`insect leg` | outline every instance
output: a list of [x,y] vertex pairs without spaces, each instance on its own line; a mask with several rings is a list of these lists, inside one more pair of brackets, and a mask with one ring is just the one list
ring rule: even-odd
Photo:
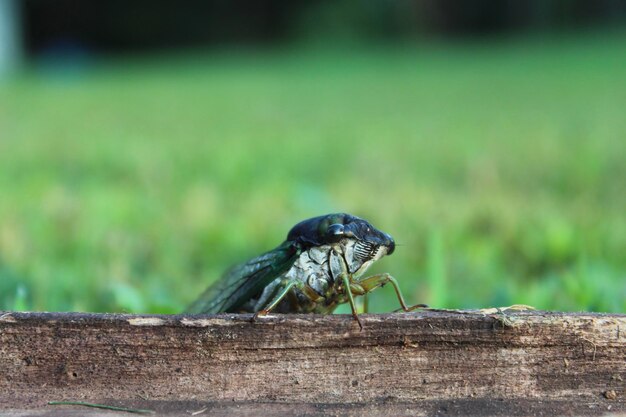
[[358,281],[352,284],[351,288],[351,292],[353,292],[357,295],[364,295],[388,283],[392,285],[403,310],[408,312],[420,308],[424,308],[428,306],[424,304],[417,304],[410,307],[406,305],[397,281],[389,273],[382,273],[358,280]]
[[253,319],[254,320],[259,316],[263,316],[269,314],[286,296],[293,287],[302,285],[301,281],[289,281],[278,293],[270,303],[266,307],[259,311],[254,314]]
[[259,298],[254,304],[251,311],[255,312],[261,310],[271,301],[275,298],[276,294],[280,292],[284,283],[282,278],[277,278],[265,288]]
[[[357,310],[353,295],[352,286],[354,285],[351,281],[352,277],[349,273],[345,260],[341,254],[334,249],[330,253],[330,257],[329,262],[332,276],[336,282],[341,282],[343,286],[343,290],[348,297],[353,317],[358,323],[361,330],[363,329],[362,323],[357,313]],[[354,293],[358,296],[363,294]]]
[[358,323],[361,330],[363,329],[363,324],[358,316],[356,307],[350,284],[349,275],[344,273],[342,276],[342,281],[346,292],[348,296],[349,302],[352,312],[353,317]]

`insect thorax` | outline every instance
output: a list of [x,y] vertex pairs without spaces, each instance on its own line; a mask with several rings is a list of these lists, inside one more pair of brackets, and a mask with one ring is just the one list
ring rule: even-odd
[[298,288],[294,288],[290,297],[286,298],[274,311],[283,313],[294,312],[316,312],[321,313],[332,312],[337,305],[347,301],[346,294],[338,291],[342,274],[346,273],[353,278],[357,278],[376,260],[383,256],[386,252],[381,250],[373,254],[371,259],[364,260],[355,255],[355,249],[358,243],[353,240],[346,240],[332,245],[314,246],[302,252],[291,268],[287,272],[267,286],[261,295],[256,299],[251,301],[253,311],[257,311],[265,307],[287,282],[299,281],[301,289],[306,286],[321,298],[318,302]]

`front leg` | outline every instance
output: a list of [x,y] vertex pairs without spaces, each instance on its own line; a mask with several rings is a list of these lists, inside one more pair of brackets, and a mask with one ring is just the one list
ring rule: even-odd
[[407,312],[420,308],[429,307],[424,304],[417,304],[410,307],[406,305],[397,281],[389,273],[383,273],[364,278],[350,284],[350,292],[355,295],[365,295],[372,291],[389,283],[393,286],[398,299],[403,310]]
[[363,325],[358,315],[355,301],[353,296],[354,292],[352,290],[352,276],[349,272],[345,260],[339,251],[333,248],[330,252],[329,260],[330,270],[335,282],[339,285],[338,290],[340,293],[344,293],[347,297],[350,305],[353,317],[357,322],[361,330],[363,329]]
[[[354,284],[350,284],[350,279],[348,274],[343,274],[342,279],[343,285],[345,289],[345,293],[347,294],[349,303],[351,308],[353,317],[357,322],[359,326],[361,331],[363,330],[363,325],[358,315],[356,305],[354,300],[352,288]],[[361,294],[356,294],[359,295]]]

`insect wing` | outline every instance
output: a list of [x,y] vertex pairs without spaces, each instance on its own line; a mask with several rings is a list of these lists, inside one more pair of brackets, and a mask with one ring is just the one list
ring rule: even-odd
[[291,267],[299,254],[298,246],[290,241],[286,241],[275,249],[250,260],[250,261],[235,266],[205,291],[200,298],[187,309],[186,313],[204,314],[226,312],[236,312],[244,304],[252,298],[261,293],[265,287]]

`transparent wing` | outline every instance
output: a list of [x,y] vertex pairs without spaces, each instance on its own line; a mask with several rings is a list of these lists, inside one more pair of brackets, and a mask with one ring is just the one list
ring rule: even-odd
[[292,241],[286,241],[275,249],[250,260],[245,263],[237,265],[229,270],[218,280],[214,283],[187,309],[186,313],[202,314],[226,312],[236,312],[244,304],[252,298],[261,293],[266,286],[270,284],[273,280],[288,270],[294,263],[299,253],[298,247]]

